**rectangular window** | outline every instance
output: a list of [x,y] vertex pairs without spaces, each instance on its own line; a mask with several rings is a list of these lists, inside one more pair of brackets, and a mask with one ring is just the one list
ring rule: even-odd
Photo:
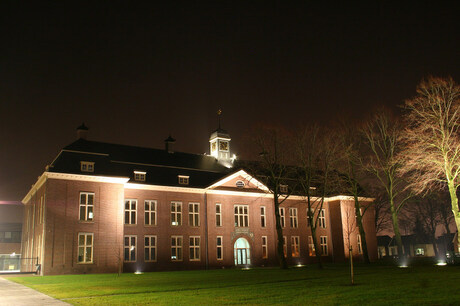
[[93,261],[93,233],[79,233],[78,236],[78,263],[92,263]]
[[279,208],[280,219],[281,227],[284,228],[285,226],[285,208]]
[[94,193],[82,192],[80,193],[79,214],[79,220],[82,221],[92,221],[94,216],[93,214],[94,210]]
[[174,261],[181,261],[182,259],[182,236],[171,236],[171,260]]
[[287,240],[286,236],[283,236],[283,247],[284,257],[287,257]]
[[180,226],[182,223],[182,203],[180,202],[173,202],[175,201],[171,202],[171,225],[174,226]]
[[80,162],[81,166],[81,171],[84,172],[94,172],[94,162],[82,161]]
[[314,256],[316,255],[314,242],[312,238],[312,236],[308,236],[308,240],[309,252],[309,256]]
[[218,227],[222,226],[222,217],[221,204],[216,204],[216,226]]
[[297,208],[289,208],[290,220],[290,224],[291,228],[297,228],[298,226],[297,212]]
[[137,204],[137,200],[125,200],[125,220],[124,224],[132,225],[137,224],[136,220]]
[[261,221],[261,227],[266,227],[266,208],[263,206],[260,207]]
[[136,260],[136,252],[137,240],[137,236],[135,235],[125,235],[124,238],[124,261],[127,262],[135,262]]
[[156,236],[150,235],[145,235],[144,238],[144,261],[147,262],[152,262],[156,261],[156,243],[157,239]]
[[360,234],[357,234],[357,242],[358,250],[358,254],[362,254],[363,253],[362,249],[361,236]]
[[199,203],[189,203],[189,226],[193,226],[195,227],[200,226],[199,211]]
[[262,258],[264,259],[268,258],[268,254],[267,241],[267,236],[262,236]]
[[291,247],[292,257],[299,257],[300,255],[300,243],[299,236],[291,236]]
[[178,177],[178,181],[180,185],[188,185],[189,183],[189,176],[187,176],[179,175]]
[[217,236],[216,239],[217,256],[217,260],[223,260],[223,237],[221,236]]
[[313,214],[314,214],[313,210],[310,209],[310,211],[307,207],[307,226],[310,226],[311,225],[311,221],[313,218]]
[[145,225],[157,225],[157,213],[156,215],[157,207],[157,201],[153,200],[146,200],[144,203],[144,219]]
[[189,253],[190,261],[199,261],[200,259],[200,237],[198,236],[190,236],[189,239]]
[[319,218],[318,222],[320,227],[322,228],[326,228],[326,222],[325,213],[325,209],[321,209],[319,212],[319,214],[318,218]]
[[134,171],[134,180],[137,181],[145,181],[146,179],[146,172],[138,171]]
[[328,236],[320,236],[320,240],[321,254],[323,256],[327,256],[328,254],[327,237]]
[[280,193],[285,194],[289,193],[288,192],[288,185],[282,185],[281,183],[280,188]]
[[249,226],[248,222],[249,218],[248,213],[248,205],[235,205],[234,207],[235,227],[247,227]]
[[40,216],[39,220],[40,224],[43,224],[44,222],[44,198],[45,197],[41,196],[40,201]]

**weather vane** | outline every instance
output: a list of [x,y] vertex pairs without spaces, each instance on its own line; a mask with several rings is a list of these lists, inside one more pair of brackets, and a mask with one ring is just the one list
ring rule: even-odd
[[217,112],[218,118],[218,127],[220,130],[221,126],[221,118],[222,110],[220,109],[219,108]]

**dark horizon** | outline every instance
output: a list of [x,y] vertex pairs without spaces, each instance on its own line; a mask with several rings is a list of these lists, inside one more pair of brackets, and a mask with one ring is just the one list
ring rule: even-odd
[[76,129],[83,121],[90,128],[89,140],[148,147],[162,148],[164,139],[171,135],[177,140],[175,147],[177,151],[200,153],[208,152],[208,137],[217,127],[217,110],[222,108],[222,127],[232,135],[232,148],[237,154],[244,151],[242,139],[249,136],[253,125],[264,122],[293,128],[306,121],[330,122],[339,117],[346,117],[355,120],[365,117],[380,104],[396,111],[405,100],[414,96],[417,83],[429,75],[460,79],[458,3],[418,2],[416,7],[410,4],[381,1],[352,6],[347,3],[337,5],[308,2],[297,4],[203,2],[180,4],[79,3],[77,5],[44,1],[34,5],[12,2],[0,3],[2,49],[0,59],[1,150],[0,167],[0,200],[21,200],[38,177],[64,146],[76,140]]

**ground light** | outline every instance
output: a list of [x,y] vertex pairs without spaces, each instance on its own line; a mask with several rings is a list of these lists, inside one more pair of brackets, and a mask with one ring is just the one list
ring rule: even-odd
[[300,267],[298,268],[303,267],[306,265],[303,265],[299,263],[299,264],[296,265],[296,267]]
[[441,260],[437,262],[439,263],[435,264],[438,266],[446,266],[447,264],[445,261]]
[[144,273],[140,271],[137,271],[133,273],[137,275],[140,274],[144,274]]

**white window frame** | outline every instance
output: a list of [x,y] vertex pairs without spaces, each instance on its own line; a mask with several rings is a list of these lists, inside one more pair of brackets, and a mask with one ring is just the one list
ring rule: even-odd
[[[78,235],[77,262],[79,264],[91,264],[93,263],[94,253],[94,234],[92,233],[80,232]],[[91,251],[91,257],[88,261],[87,254],[87,250],[90,249]],[[80,249],[83,249],[83,258],[81,261],[79,257],[80,252]],[[84,240],[83,244],[80,244],[80,237],[83,236]],[[88,237],[91,237],[91,243],[88,243]]]
[[170,206],[170,218],[171,218],[170,222],[171,226],[181,226],[182,224],[182,202],[178,201],[171,201]]
[[[182,261],[183,259],[183,236],[171,236],[171,261]],[[174,252],[172,251],[175,251],[175,258],[173,254]]]
[[157,224],[157,201],[155,200],[145,200],[144,203],[144,225],[149,226],[156,226]]
[[221,227],[222,225],[222,207],[221,203],[216,203],[216,227]]
[[290,222],[291,229],[292,228],[298,228],[298,212],[297,208],[289,208]]
[[285,236],[283,236],[283,249],[284,257],[287,258],[287,237]]
[[189,176],[182,175],[178,175],[178,181],[179,185],[189,185]]
[[[124,224],[127,225],[136,225],[137,223],[137,199],[125,199],[124,214]],[[134,210],[133,207],[133,203],[134,205]],[[128,209],[127,207],[128,204]]]
[[261,206],[260,208],[261,220],[261,227],[264,228],[266,227],[266,208],[265,206]]
[[137,181],[145,181],[146,179],[146,172],[142,171],[134,171],[134,180]]
[[189,226],[195,227],[199,227],[200,225],[200,203],[194,202],[190,202],[189,205],[189,213],[188,211],[189,217]]
[[283,194],[287,194],[288,192],[288,185],[282,184],[280,184],[280,188],[278,189],[280,189],[280,193]]
[[359,234],[357,234],[357,244],[358,254],[363,254],[362,243],[361,239],[361,235]]
[[[123,256],[124,262],[136,262],[137,256],[137,236],[135,235],[126,235],[125,234],[123,243],[124,245],[124,251]],[[128,252],[128,260],[126,257],[126,249]],[[126,239],[128,239],[128,244],[126,243]],[[133,242],[133,238],[134,240],[134,245]]]
[[324,256],[328,256],[328,251],[327,236],[320,236],[320,241],[321,255]]
[[[216,256],[217,260],[223,260],[223,236],[217,236],[216,239]],[[219,255],[219,248],[220,250],[220,258]],[[220,242],[219,244],[219,240],[220,238]]]
[[310,256],[316,256],[316,252],[314,243],[313,238],[312,236],[308,236],[309,255]]
[[300,257],[300,237],[298,236],[291,236],[291,253],[292,257]]
[[[306,211],[307,215],[307,226],[311,226],[310,225],[312,221],[313,219],[314,221],[314,212],[311,208],[310,211],[307,207]],[[311,213],[311,217],[310,219],[309,212]]]
[[[94,220],[94,211],[95,193],[91,192],[80,192],[79,201],[79,220],[82,221],[89,222],[93,222]],[[82,208],[84,208],[84,213],[83,220],[81,214],[82,212]],[[85,201],[82,204],[82,196],[84,196]],[[92,199],[92,203],[89,203],[90,196]]]
[[280,223],[281,227],[284,228],[286,224],[285,223],[285,208],[283,207],[279,207]]
[[84,161],[80,161],[81,168],[81,172],[88,172],[93,173],[94,171],[94,167],[95,163],[94,162]]
[[[144,238],[144,261],[147,262],[156,262],[157,260],[157,236],[155,235],[145,235]],[[152,251],[153,249],[154,259],[151,257]],[[148,254],[148,258],[146,258],[146,254]]]
[[236,204],[238,205],[234,205],[234,211],[235,227],[249,227],[249,207],[250,206],[246,205]]
[[319,227],[324,228],[326,228],[326,220],[325,209],[322,209],[319,211],[318,222]]
[[267,259],[268,257],[268,243],[267,236],[262,236],[262,257],[263,259]]
[[200,247],[201,241],[200,236],[189,236],[189,260],[192,261],[200,261]]

